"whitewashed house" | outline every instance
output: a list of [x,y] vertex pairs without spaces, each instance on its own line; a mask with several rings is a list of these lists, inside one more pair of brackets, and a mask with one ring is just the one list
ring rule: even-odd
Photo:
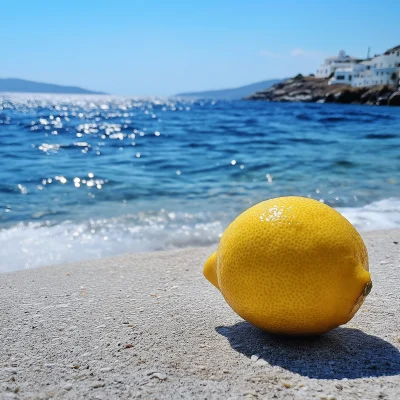
[[384,54],[356,63],[349,68],[337,68],[334,72],[334,76],[329,80],[329,84],[348,84],[354,87],[365,87],[379,85],[393,85],[397,86],[399,84],[400,68],[400,45],[388,50]]
[[330,76],[338,68],[344,69],[345,68],[350,68],[357,62],[362,60],[350,56],[346,54],[344,50],[341,50],[337,56],[331,57],[326,58],[323,64],[317,70],[315,76],[318,78],[326,78]]

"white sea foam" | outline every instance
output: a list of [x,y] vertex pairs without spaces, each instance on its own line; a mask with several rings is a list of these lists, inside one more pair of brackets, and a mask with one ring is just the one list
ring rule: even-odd
[[[57,224],[41,223],[35,222],[19,224],[10,228],[0,229],[0,272],[32,268],[40,266],[89,259],[94,259],[129,252],[142,252],[211,245],[217,243],[221,234],[228,222],[228,218],[224,215],[219,215],[208,213],[191,214],[187,213],[171,213],[163,210],[157,213],[141,213],[106,219],[90,220],[78,224],[68,221]],[[338,208],[340,212],[361,231],[370,230],[400,228],[400,198],[389,198],[356,208]]]
[[158,213],[130,215],[106,219],[91,220],[77,224],[68,221],[54,225],[35,222],[19,224],[10,228],[0,230],[0,272],[32,268],[40,266],[89,259],[94,259],[129,252],[143,252],[181,248],[195,246],[206,246],[217,242],[220,234],[223,229],[223,224],[218,220],[205,213],[195,215],[187,213],[169,213],[164,210]]
[[400,226],[400,198],[389,198],[373,202],[362,207],[352,208],[348,207],[344,208],[338,208],[338,211],[343,215],[358,229],[362,231],[399,228]]

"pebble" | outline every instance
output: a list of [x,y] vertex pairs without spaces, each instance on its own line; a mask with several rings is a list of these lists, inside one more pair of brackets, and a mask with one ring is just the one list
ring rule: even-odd
[[344,389],[343,388],[343,386],[342,385],[338,383],[338,384],[335,385],[336,388],[340,390]]
[[7,372],[14,374],[17,374],[18,373],[18,369],[14,367],[8,367],[7,369],[7,366],[4,370]]
[[17,399],[17,396],[15,394],[11,393],[6,393],[3,395],[5,400],[8,399]]
[[256,392],[252,391],[246,391],[248,392],[244,392],[243,395],[247,397],[256,397],[258,396]]
[[54,307],[56,308],[65,308],[69,307],[69,304],[67,303],[63,304],[59,304]]
[[95,389],[96,388],[100,388],[105,386],[105,383],[103,382],[97,382],[91,385],[91,387]]
[[73,386],[71,385],[73,384],[67,384],[62,388],[67,391],[71,390]]
[[156,378],[160,380],[162,380],[162,381],[167,379],[167,376],[165,374],[156,372],[157,373],[153,373],[150,377],[152,380],[152,378]]
[[260,355],[259,354],[255,354],[251,356],[251,361],[255,362],[256,361],[260,359]]

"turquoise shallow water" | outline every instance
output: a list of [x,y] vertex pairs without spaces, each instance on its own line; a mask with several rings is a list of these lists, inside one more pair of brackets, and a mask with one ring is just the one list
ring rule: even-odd
[[108,255],[129,251],[147,251],[215,243],[223,229],[237,214],[258,201],[275,196],[290,195],[308,196],[325,202],[338,209],[360,229],[376,229],[400,226],[400,112],[399,108],[315,104],[154,100],[98,96],[1,95],[0,104],[0,271]]

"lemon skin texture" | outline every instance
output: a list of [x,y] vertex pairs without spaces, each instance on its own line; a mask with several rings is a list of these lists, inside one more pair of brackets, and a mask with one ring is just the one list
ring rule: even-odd
[[204,267],[204,275],[212,284],[218,288],[231,308],[241,317],[257,327],[272,333],[298,335],[323,333],[348,322],[358,310],[372,286],[369,270],[367,250],[359,233],[344,217],[332,208],[318,201],[300,197],[281,197],[262,202],[250,208],[237,217],[227,228],[221,238],[217,252],[211,255]]

